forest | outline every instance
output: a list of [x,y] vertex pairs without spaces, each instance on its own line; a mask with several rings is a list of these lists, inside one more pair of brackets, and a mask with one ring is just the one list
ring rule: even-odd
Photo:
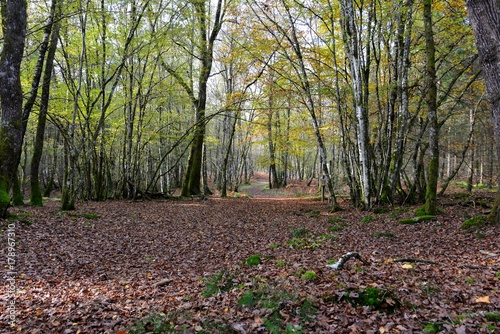
[[[0,262],[6,271],[0,328],[33,333],[255,333],[404,333],[419,332],[494,333],[500,327],[499,170],[500,111],[498,104],[498,54],[498,1],[418,0],[275,0],[89,0],[1,1],[0,64],[0,231],[5,241]],[[482,5],[490,11],[467,12]]]

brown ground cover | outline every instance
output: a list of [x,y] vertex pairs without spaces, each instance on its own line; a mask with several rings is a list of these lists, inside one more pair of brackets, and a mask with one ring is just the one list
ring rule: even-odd
[[[485,202],[492,201],[491,195],[483,194],[470,199],[452,195],[441,200],[443,211],[436,219],[412,224],[399,224],[400,219],[413,217],[416,207],[385,207],[367,213],[353,209],[348,202],[341,202],[342,212],[330,213],[328,204],[311,198],[280,197],[294,192],[290,188],[282,193],[265,190],[265,181],[241,189],[254,197],[146,201],[142,202],[115,201],[79,203],[77,211],[61,212],[57,201],[48,201],[43,208],[21,207],[10,210],[15,217],[1,222],[3,231],[1,266],[6,269],[7,250],[5,230],[8,224],[15,224],[16,244],[16,325],[9,329],[5,285],[1,286],[0,332],[41,333],[136,333],[159,332],[194,333],[417,333],[423,332],[494,333],[500,329],[500,226],[489,225],[473,230],[463,230],[460,226],[465,219],[481,213],[478,196]],[[327,264],[335,262],[347,252],[358,252],[368,265],[352,258],[341,271],[327,268]]]

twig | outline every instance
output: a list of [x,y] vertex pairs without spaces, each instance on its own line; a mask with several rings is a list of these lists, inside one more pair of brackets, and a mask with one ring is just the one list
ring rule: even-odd
[[366,261],[356,252],[349,252],[342,256],[336,263],[331,265],[327,265],[328,268],[331,268],[335,270],[341,270],[346,262],[350,259],[355,258],[362,262],[363,264],[367,265],[370,263]]
[[154,287],[159,287],[169,284],[172,280],[173,279],[166,278],[153,284]]
[[401,258],[399,259],[395,259],[391,262],[404,262],[421,263],[436,264],[440,264],[437,262],[433,261],[424,259],[412,258]]
[[490,267],[486,266],[470,265],[466,264],[462,264],[457,266],[460,268],[474,269],[479,270],[491,270],[496,271],[500,270],[500,267],[496,267],[494,266]]

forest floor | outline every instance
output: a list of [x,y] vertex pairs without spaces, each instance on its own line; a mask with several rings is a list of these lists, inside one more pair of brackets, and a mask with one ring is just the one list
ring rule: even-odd
[[[23,207],[11,208],[12,218],[0,222],[3,231],[0,266],[7,268],[7,237],[9,223],[16,236],[15,325],[9,326],[7,280],[0,288],[0,332],[39,333],[396,333],[500,333],[500,225],[486,225],[469,231],[460,228],[463,221],[482,212],[480,204],[493,203],[493,193],[476,192],[470,197],[456,193],[440,199],[440,208],[444,211],[433,220],[400,225],[401,219],[415,217],[416,206],[381,207],[369,212],[357,211],[346,201],[339,200],[343,211],[331,213],[327,202],[318,201],[315,188],[292,186],[282,190],[267,190],[265,180],[257,180],[229,198],[210,197],[206,199],[89,202],[79,203],[76,211],[62,212],[57,201],[48,200],[43,208]],[[326,267],[349,252],[357,252],[366,263],[352,257],[340,271]]]

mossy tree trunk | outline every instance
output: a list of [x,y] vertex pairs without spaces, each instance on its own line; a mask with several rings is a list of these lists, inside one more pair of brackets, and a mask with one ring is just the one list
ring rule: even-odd
[[211,30],[210,25],[209,18],[211,11],[207,11],[206,2],[197,0],[191,2],[194,8],[198,31],[198,39],[197,47],[199,53],[196,57],[200,63],[198,82],[197,87],[198,91],[196,95],[192,86],[190,83],[192,78],[184,78],[179,70],[174,69],[170,65],[163,61],[163,66],[175,79],[184,89],[192,102],[195,112],[195,118],[194,133],[185,174],[183,181],[181,193],[182,196],[199,195],[202,193],[201,183],[203,156],[203,147],[207,120],[205,114],[206,104],[207,100],[208,82],[212,69],[214,45],[223,23],[227,4],[221,0],[218,0],[217,3]]
[[20,69],[23,56],[25,42],[27,17],[26,10],[26,2],[22,0],[14,0],[10,1],[1,1],[1,7],[3,46],[0,58],[0,105],[1,111],[0,134],[0,217],[5,217],[10,203],[10,199],[9,192],[14,180],[19,162],[23,143],[22,106],[23,100],[23,95],[20,77],[21,73]]
[[432,25],[432,0],[424,0],[424,28],[426,63],[426,85],[427,91],[426,100],[429,125],[429,159],[427,171],[427,177],[426,198],[424,208],[427,215],[435,215],[437,211],[437,187],[439,172],[439,126],[437,116],[437,95],[436,72],[435,49],[434,37]]
[[[497,146],[497,162],[500,162],[500,28],[500,0],[467,0],[466,4],[469,11],[470,20],[475,34],[476,42],[481,64],[483,68],[483,74],[488,95],[488,99],[491,105],[495,138]],[[494,208],[490,214],[489,219],[500,224],[500,189],[496,197]],[[500,169],[498,173],[500,178]]]

